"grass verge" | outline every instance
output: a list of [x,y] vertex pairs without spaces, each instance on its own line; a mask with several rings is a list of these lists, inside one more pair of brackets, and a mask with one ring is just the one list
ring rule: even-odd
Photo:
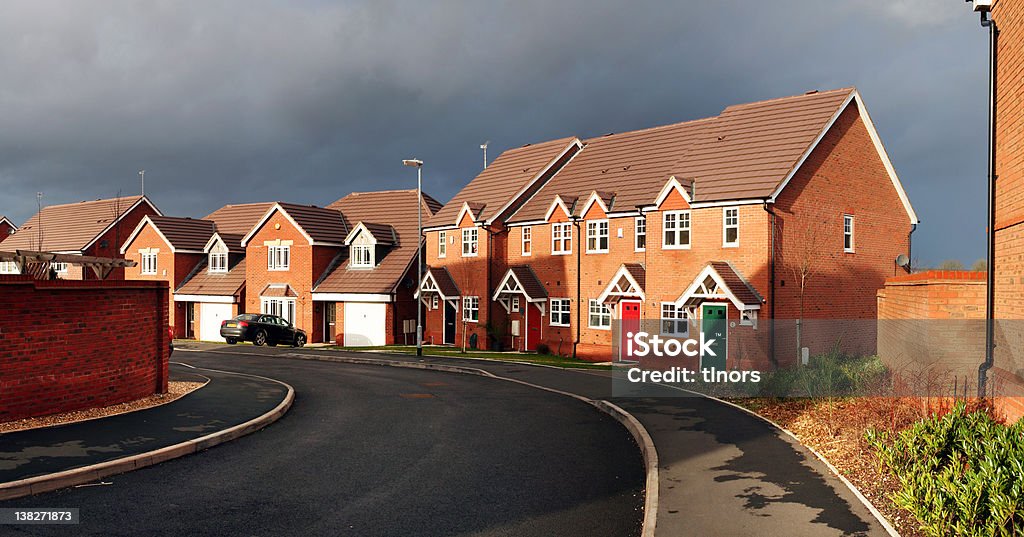
[[[469,351],[463,352],[458,348],[430,346],[423,346],[423,352],[424,356],[477,359],[510,362],[519,362],[568,368],[591,369],[600,369],[609,370],[612,366],[605,364],[599,364],[552,355],[543,354],[508,352]],[[416,354],[416,346],[397,345],[393,346],[367,347],[354,347],[332,346],[317,347],[314,349],[333,350],[340,350],[352,352],[375,352],[394,353],[412,355]]]

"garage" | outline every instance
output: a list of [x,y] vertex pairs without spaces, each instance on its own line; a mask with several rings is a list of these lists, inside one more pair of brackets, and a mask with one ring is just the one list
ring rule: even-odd
[[224,340],[220,335],[220,326],[222,321],[232,318],[232,304],[210,303],[201,303],[199,306],[199,331],[197,335],[197,339],[205,341],[210,341],[223,342]]
[[386,303],[371,303],[345,302],[344,307],[344,346],[381,346],[386,345]]

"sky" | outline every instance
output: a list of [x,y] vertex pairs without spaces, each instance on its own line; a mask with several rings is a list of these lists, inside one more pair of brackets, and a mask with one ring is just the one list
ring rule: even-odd
[[985,254],[987,36],[967,3],[957,0],[888,0],[658,2],[581,0],[493,2],[165,1],[32,2],[4,1],[0,32],[0,212],[20,225],[36,211],[36,192],[43,192],[43,205],[139,193],[138,169],[146,169],[146,193],[166,215],[201,217],[228,203],[275,200],[326,205],[353,191],[415,187],[415,171],[400,164],[406,158],[424,159],[424,191],[445,202],[482,169],[481,143],[490,140],[489,159],[509,148],[570,135],[587,137],[713,116],[731,104],[856,85],[922,223],[913,236],[913,256],[920,267],[958,258],[968,265]]

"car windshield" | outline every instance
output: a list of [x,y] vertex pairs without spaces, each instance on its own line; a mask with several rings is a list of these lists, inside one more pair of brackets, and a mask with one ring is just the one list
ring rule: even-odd
[[252,314],[242,314],[235,317],[235,320],[244,321],[256,321],[258,317],[258,315]]

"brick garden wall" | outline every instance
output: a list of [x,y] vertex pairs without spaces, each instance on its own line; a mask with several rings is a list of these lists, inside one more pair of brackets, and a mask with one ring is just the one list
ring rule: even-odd
[[[985,357],[985,273],[968,271],[940,271],[936,270],[886,279],[884,288],[877,293],[878,309],[878,354],[890,369],[910,373],[932,370],[932,375],[915,377],[919,383],[926,379],[937,384],[927,389],[950,389],[947,385],[955,376],[963,394],[963,381],[968,383],[966,392],[969,396],[975,393],[978,367]],[[998,357],[996,366],[989,375],[997,410],[1013,421],[1024,415],[1024,387],[1018,374],[1000,367]],[[997,326],[997,349],[1000,343],[1000,335]],[[924,386],[916,386],[915,391],[923,390]]]
[[166,282],[94,281],[34,281],[24,276],[0,276],[0,422],[120,403],[167,391],[168,369],[168,309],[169,291]]

